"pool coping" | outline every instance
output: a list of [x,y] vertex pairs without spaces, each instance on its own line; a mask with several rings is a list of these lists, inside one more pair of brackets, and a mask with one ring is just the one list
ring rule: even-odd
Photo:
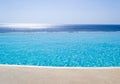
[[33,68],[46,68],[59,69],[120,69],[120,67],[116,66],[118,67],[115,66],[114,68],[114,66],[110,67],[66,67],[52,66],[41,66],[27,65],[16,65],[4,64],[0,64],[0,66],[5,67],[3,66],[14,67],[20,67]]

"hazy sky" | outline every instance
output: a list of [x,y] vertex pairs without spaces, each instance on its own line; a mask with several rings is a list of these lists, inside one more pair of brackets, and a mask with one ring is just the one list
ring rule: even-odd
[[0,23],[37,23],[62,24],[120,24],[120,0],[0,0]]

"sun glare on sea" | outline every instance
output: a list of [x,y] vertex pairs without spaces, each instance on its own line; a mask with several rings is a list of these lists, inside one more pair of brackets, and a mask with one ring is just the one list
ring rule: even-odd
[[0,26],[2,27],[6,27],[19,28],[48,28],[54,25],[50,24],[46,24],[32,23],[7,23],[5,24],[1,24]]

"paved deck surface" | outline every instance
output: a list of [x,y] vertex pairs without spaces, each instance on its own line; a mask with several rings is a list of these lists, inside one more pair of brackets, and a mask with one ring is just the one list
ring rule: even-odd
[[38,67],[40,68],[36,67],[24,67],[10,66],[2,65],[4,66],[0,66],[0,84],[120,84],[120,68],[116,68],[106,69],[107,68],[101,69],[96,69],[92,68],[88,69],[87,68],[73,69],[65,68],[67,69],[59,68],[60,69],[56,68],[48,68]]

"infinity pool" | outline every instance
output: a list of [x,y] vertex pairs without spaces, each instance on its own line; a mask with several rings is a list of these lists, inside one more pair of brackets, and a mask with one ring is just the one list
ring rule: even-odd
[[67,67],[115,67],[120,66],[120,32],[75,32],[71,33],[67,32],[35,32],[23,33],[18,32],[14,33],[0,33],[0,64],[20,65],[24,65],[43,66],[48,66]]

